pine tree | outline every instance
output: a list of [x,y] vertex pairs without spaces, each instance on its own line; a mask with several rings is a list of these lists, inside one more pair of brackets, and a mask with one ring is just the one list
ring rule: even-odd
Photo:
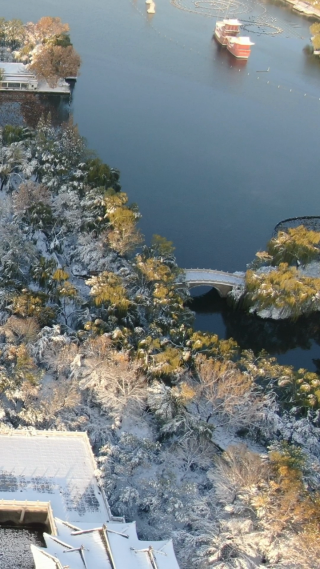
[[93,276],[85,282],[86,284],[91,287],[90,295],[94,298],[94,301],[97,306],[105,305],[117,310],[122,314],[127,312],[132,302],[128,299],[126,290],[122,283],[121,278],[114,274],[114,273],[106,271],[97,276]]
[[313,260],[319,259],[320,251],[320,233],[308,229],[302,225],[295,228],[289,228],[286,232],[282,231],[278,232],[277,236],[270,240],[267,246],[267,252],[272,258],[272,265],[278,265],[281,263],[295,264],[298,262],[305,264]]

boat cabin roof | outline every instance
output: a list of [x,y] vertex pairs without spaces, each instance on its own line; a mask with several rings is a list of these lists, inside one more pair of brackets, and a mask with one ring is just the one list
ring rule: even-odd
[[242,36],[238,37],[230,37],[229,40],[230,42],[235,43],[241,45],[255,45],[253,44],[255,43],[251,42],[250,37]]
[[238,19],[224,19],[223,22],[223,24],[228,25],[239,25],[240,27],[241,23]]

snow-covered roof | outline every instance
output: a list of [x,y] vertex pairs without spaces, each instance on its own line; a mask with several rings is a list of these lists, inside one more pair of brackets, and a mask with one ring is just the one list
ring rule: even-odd
[[36,91],[50,93],[66,94],[70,93],[70,85],[62,78],[59,79],[55,87],[50,87],[45,80],[38,81],[37,77],[22,63],[0,61],[0,67],[3,71],[3,82],[16,83],[25,83],[33,86]]
[[25,79],[36,80],[35,76],[31,73],[23,63],[5,62],[0,61],[0,69],[3,69],[4,77],[7,81],[8,79],[16,77],[18,81],[19,79],[23,80]]
[[103,523],[110,519],[110,509],[99,487],[94,474],[96,465],[86,433],[80,433],[49,431],[14,431],[7,434],[0,434],[0,497],[4,500],[35,501],[50,502],[54,515],[72,522],[84,521],[88,522]]
[[0,61],[0,68],[3,69],[4,73],[13,74],[19,74],[28,73],[27,66],[22,63],[12,62],[8,62]]
[[39,548],[35,545],[31,545],[31,549],[33,556],[36,569],[63,569],[63,567],[60,562],[60,561],[55,558],[44,550]]
[[242,36],[238,37],[230,37],[229,40],[230,43],[235,43],[241,45],[254,45],[254,44],[250,39],[250,37]]
[[217,21],[216,24],[215,29],[218,30],[224,30],[225,27],[230,26],[235,26],[239,27],[241,26],[241,22],[239,20],[235,19],[225,19],[221,21]]
[[39,508],[49,502],[55,518],[53,524],[55,536],[44,533],[46,548],[31,545],[36,569],[62,569],[67,566],[74,569],[179,569],[171,540],[157,541],[142,541],[138,540],[135,522],[127,523],[121,518],[112,517],[106,498],[95,477],[96,464],[87,435],[84,433],[72,432],[24,430],[10,431],[0,434],[0,509],[8,509],[8,502],[23,509],[38,502]]
[[139,541],[137,536],[135,523],[123,523],[109,522],[101,527],[93,526],[89,524],[78,524],[77,528],[66,524],[61,520],[55,519],[58,536],[51,536],[45,533],[46,550],[33,545],[31,547],[35,562],[36,569],[53,569],[68,566],[73,569],[179,569],[175,556],[171,540],[159,541]]
[[231,25],[239,25],[240,27],[241,23],[238,19],[224,19],[223,22],[224,24]]

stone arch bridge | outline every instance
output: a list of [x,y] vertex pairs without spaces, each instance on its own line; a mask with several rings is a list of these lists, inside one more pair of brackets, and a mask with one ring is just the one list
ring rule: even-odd
[[238,286],[244,285],[245,279],[244,273],[237,272],[231,273],[216,270],[204,269],[185,269],[185,280],[189,288],[189,289],[201,286],[210,286],[216,289],[222,298],[226,297],[229,292],[234,288]]

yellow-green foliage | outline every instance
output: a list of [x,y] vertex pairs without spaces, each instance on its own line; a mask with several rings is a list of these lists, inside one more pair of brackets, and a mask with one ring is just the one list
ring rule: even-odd
[[265,251],[258,251],[255,256],[255,258],[251,264],[250,263],[250,268],[254,270],[258,269],[262,266],[267,266],[271,264],[274,258]]
[[104,219],[108,219],[109,227],[107,234],[107,238],[110,246],[121,255],[127,254],[135,250],[138,245],[142,243],[142,237],[136,226],[139,215],[134,206],[127,206],[128,198],[124,192],[117,193],[110,188],[106,193],[103,199],[103,203],[105,210]]
[[199,331],[194,331],[186,344],[191,349],[194,354],[201,353],[224,360],[231,360],[235,358],[239,349],[237,343],[231,338],[224,340],[219,339],[218,335]]
[[290,445],[286,442],[284,442],[279,449],[270,451],[269,456],[274,476],[281,477],[284,482],[284,486],[287,486],[288,480],[296,479],[299,483],[302,479],[302,469],[305,464],[305,458],[300,448]]
[[[149,317],[153,312],[153,321],[150,326],[155,325],[159,328],[160,333],[168,333],[168,329],[174,328],[185,314],[190,321],[190,312],[184,308],[184,303],[188,296],[185,288],[181,283],[179,276],[183,271],[177,267],[174,260],[172,244],[165,239],[159,236],[154,236],[151,248],[144,247],[142,253],[135,256],[135,265],[137,280],[139,283],[139,288],[135,297],[135,301],[139,304],[145,304],[145,298],[141,291],[146,285],[150,291],[152,296],[152,301],[148,307]],[[164,316],[168,317],[166,322]]]
[[173,375],[182,371],[183,365],[182,351],[178,348],[167,346],[164,350],[157,354],[155,354],[151,357],[151,361],[150,370],[153,375],[161,377],[164,376]]
[[295,372],[294,382],[297,388],[297,392],[296,397],[299,403],[301,403],[305,406],[309,406],[315,408],[320,408],[320,379],[319,375],[313,372],[310,372],[302,368]]
[[124,255],[134,251],[138,245],[142,244],[142,238],[140,233],[136,226],[136,214],[128,208],[120,207],[108,215],[111,227],[110,231],[108,233],[108,240],[112,248],[120,254]]
[[52,277],[55,281],[60,282],[62,282],[68,279],[69,278],[69,274],[63,269],[57,269],[54,273]]
[[171,391],[174,398],[175,397],[177,401],[177,402],[184,406],[188,404],[195,399],[196,393],[192,386],[185,382],[181,382],[178,386],[173,387]]
[[253,380],[259,384],[263,383],[266,386],[277,392],[280,400],[284,401],[285,406],[298,406],[316,409],[320,408],[320,376],[303,368],[295,370],[293,366],[279,364],[276,359],[263,352],[257,357],[250,349],[242,352],[240,360],[237,362],[241,369],[251,376]]
[[136,263],[139,270],[140,270],[147,282],[158,281],[167,282],[171,280],[173,275],[169,267],[166,265],[159,259],[151,257],[144,259],[141,255],[137,255],[136,259]]
[[101,272],[100,276],[94,276],[85,282],[91,287],[90,293],[94,298],[96,305],[106,304],[117,309],[121,312],[127,312],[130,305],[130,301],[127,297],[126,289],[122,284],[121,278],[111,272]]
[[251,270],[247,271],[246,276],[246,286],[249,302],[257,307],[258,310],[269,309],[273,308],[277,309],[286,316],[297,317],[301,314],[319,309],[320,305],[320,278],[315,278],[304,276],[294,267],[289,267],[287,263],[281,263],[276,269],[268,272],[255,272]]
[[270,240],[267,246],[267,253],[272,259],[272,264],[275,265],[286,262],[290,265],[299,261],[304,264],[319,258],[319,254],[320,232],[309,230],[304,226],[302,225],[295,228],[289,228],[287,232],[282,231],[278,232],[277,236]]
[[161,236],[157,234],[155,234],[152,238],[152,248],[155,254],[159,256],[159,257],[166,258],[172,257],[174,252],[175,248],[172,241],[167,240],[166,238]]
[[172,318],[176,319],[177,315],[174,311],[178,308],[183,309],[183,299],[178,293],[175,287],[173,286],[163,284],[160,282],[155,285],[153,293],[154,305],[157,306],[161,305],[162,307],[168,306],[172,306]]
[[121,255],[124,255],[133,252],[137,246],[141,244],[142,240],[142,236],[137,228],[137,222],[140,217],[140,215],[135,204],[128,205],[128,197],[126,193],[122,192],[117,192],[111,188],[104,190],[104,188],[99,187],[90,190],[87,194],[88,204],[88,209],[93,216],[94,221],[91,219],[87,224],[87,228],[94,229],[104,236],[106,244],[116,251]]
[[147,336],[138,343],[137,357],[140,361],[142,366],[147,373],[157,377],[161,377],[165,376],[178,374],[182,372],[184,367],[184,353],[182,349],[163,342],[158,338],[153,339],[151,336]]
[[13,313],[25,318],[30,317],[34,317],[42,328],[42,326],[50,325],[56,316],[55,310],[49,306],[45,306],[46,295],[42,294],[38,295],[31,292],[26,289],[24,289],[21,294],[13,296],[12,302],[12,307]]
[[58,285],[57,291],[58,297],[61,297],[69,299],[76,299],[78,295],[78,291],[75,286],[71,283],[67,279],[64,283],[59,286]]
[[128,202],[128,197],[126,193],[124,192],[116,192],[112,189],[111,188],[106,191],[106,192],[104,196],[103,201],[106,211],[106,215],[113,211],[117,208],[125,206]]
[[35,363],[32,357],[31,357],[25,344],[21,344],[16,350],[16,358],[15,373],[15,377],[21,381],[25,381],[25,380],[34,385],[36,385],[40,379],[42,375],[42,373]]
[[312,35],[312,42],[314,50],[319,50],[320,48],[320,25],[319,23],[315,23],[311,25],[310,30],[310,31]]
[[0,390],[2,391],[13,386],[18,389],[25,382],[31,385],[36,386],[39,382],[43,374],[43,372],[39,369],[34,360],[30,355],[26,344],[23,343],[18,346],[11,345],[7,351],[5,357],[5,364],[10,363],[10,371],[6,374],[4,366],[0,366],[1,373],[0,374]]

